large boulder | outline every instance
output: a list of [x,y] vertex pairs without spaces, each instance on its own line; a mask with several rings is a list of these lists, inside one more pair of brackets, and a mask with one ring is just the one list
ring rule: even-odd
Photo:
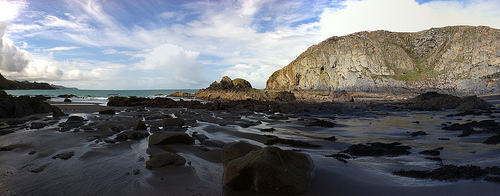
[[[453,95],[437,93],[438,92],[426,92],[408,100],[409,108],[413,109],[422,110],[432,110],[449,109],[456,108],[460,110],[470,110],[475,108],[480,109],[485,109],[491,107],[491,104],[490,104],[476,96],[471,96],[463,98],[458,97]],[[468,103],[463,107],[457,107],[466,103]]]
[[335,91],[330,94],[330,99],[335,102],[353,102],[354,100],[352,96],[344,90],[342,91]]
[[46,113],[53,112],[54,107],[49,104],[45,102],[46,98],[42,96],[38,96],[34,97],[26,96],[12,97],[14,96],[9,95],[3,91],[0,91],[0,118],[19,118],[35,114]]
[[138,120],[134,123],[133,128],[134,131],[147,130],[147,126],[142,120]]
[[[313,163],[311,159],[308,155],[289,150],[284,151],[276,147],[266,147],[255,150],[249,152],[243,156],[232,160],[228,159],[224,160],[225,164],[223,178],[225,184],[229,187],[239,190],[253,191],[264,194],[284,195],[299,194],[306,191],[310,184],[310,173],[313,167]],[[248,150],[253,147],[247,145],[228,145],[223,148],[223,157],[228,157],[224,152],[228,152],[228,148],[234,148],[239,146],[243,146],[245,150],[229,150],[229,152],[242,152]]]
[[180,127],[184,126],[184,122],[185,123],[183,118],[167,118],[162,121],[162,125],[163,127],[172,126]]
[[178,143],[181,144],[192,144],[196,141],[186,133],[181,133],[161,132],[154,132],[149,138],[149,145],[161,145]]
[[167,152],[161,152],[163,153],[158,153],[153,155],[146,163],[147,168],[156,168],[165,166],[170,165],[184,165],[186,162],[185,158],[175,153]]

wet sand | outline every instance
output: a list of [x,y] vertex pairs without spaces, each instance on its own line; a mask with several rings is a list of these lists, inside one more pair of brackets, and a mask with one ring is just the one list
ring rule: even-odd
[[[261,146],[272,136],[303,141],[322,146],[315,148],[293,147],[283,144],[274,144],[280,148],[299,150],[311,156],[314,162],[311,187],[302,195],[497,195],[500,188],[500,183],[488,182],[482,179],[449,181],[425,180],[396,176],[391,172],[401,169],[413,169],[428,170],[440,167],[438,162],[426,159],[427,155],[418,154],[420,151],[443,147],[440,157],[445,164],[466,165],[473,164],[481,167],[500,166],[499,145],[489,145],[481,143],[491,135],[483,134],[474,134],[467,137],[457,137],[461,132],[442,130],[443,124],[462,123],[487,119],[500,121],[500,112],[495,108],[491,114],[458,116],[446,116],[459,113],[455,110],[439,111],[419,111],[397,110],[384,106],[365,109],[303,115],[282,115],[283,118],[273,118],[268,114],[239,111],[212,111],[197,109],[174,108],[110,107],[85,102],[63,103],[52,103],[71,116],[77,115],[86,118],[85,125],[66,132],[60,132],[59,124],[66,121],[68,116],[53,120],[49,114],[36,116],[40,118],[9,128],[16,132],[0,136],[0,147],[12,147],[11,151],[0,151],[0,195],[259,195],[254,193],[236,191],[224,186],[222,180],[221,148],[204,147],[197,141],[192,145],[168,145],[168,150],[173,149],[190,163],[182,166],[168,166],[161,168],[147,169],[145,163],[151,154],[166,150],[158,147],[148,147],[148,138],[123,140],[108,144],[104,139],[113,139],[118,134],[109,130],[113,127],[122,126],[129,130],[135,121],[143,119],[150,128],[161,125],[160,120],[145,120],[149,117],[161,115],[176,115],[185,119],[187,132],[190,136],[195,132],[204,134],[210,138],[226,142],[244,141]],[[370,142],[400,142],[411,147],[411,154],[402,156],[354,157],[345,163],[324,155],[336,154],[354,144]],[[306,125],[319,119],[338,124],[332,128]],[[51,122],[50,126],[39,129],[29,129],[31,122]],[[53,158],[56,154],[74,152],[74,156],[66,160]],[[106,108],[112,108],[118,112],[114,115],[102,115],[97,113]],[[494,104],[498,104],[498,96],[483,97]],[[425,131],[428,135],[410,136],[415,131]],[[337,141],[323,140],[334,135]],[[273,132],[261,132],[268,128],[275,128]],[[10,119],[0,119],[4,123]]]

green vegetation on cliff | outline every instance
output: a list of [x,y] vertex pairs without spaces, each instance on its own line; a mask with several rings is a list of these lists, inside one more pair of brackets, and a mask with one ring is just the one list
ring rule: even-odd
[[311,46],[288,65],[277,71],[270,76],[266,84],[266,89],[285,90],[337,90],[360,91],[389,91],[409,89],[417,91],[425,91],[429,89],[440,89],[450,92],[473,94],[498,93],[500,89],[500,78],[496,77],[500,71],[500,30],[482,26],[450,26],[452,27],[435,28],[413,33],[403,33],[384,31],[370,31],[360,32],[344,36],[334,36],[316,45]]

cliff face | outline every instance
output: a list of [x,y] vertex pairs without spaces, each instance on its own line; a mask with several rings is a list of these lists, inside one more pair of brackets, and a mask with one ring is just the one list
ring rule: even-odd
[[46,83],[39,83],[33,82],[35,83],[27,82],[22,82],[10,80],[7,79],[0,74],[0,90],[9,90],[28,89],[54,89],[50,84]]
[[286,90],[298,89],[303,90],[338,90],[361,91],[384,91],[413,90],[417,91],[436,90],[469,94],[477,94],[498,93],[500,89],[498,81],[500,77],[500,30],[487,27],[455,26],[451,27],[437,28],[414,33],[401,33],[384,31],[362,32],[340,37],[335,36],[309,48],[288,65],[272,74],[267,82],[267,89]]

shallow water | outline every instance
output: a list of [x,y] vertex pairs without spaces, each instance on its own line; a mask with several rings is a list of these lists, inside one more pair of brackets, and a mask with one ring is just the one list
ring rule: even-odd
[[[463,123],[475,120],[492,119],[499,122],[500,113],[478,116],[446,117],[456,111],[429,112],[403,111],[389,111],[387,115],[377,115],[377,111],[368,111],[362,114],[322,114],[307,116],[292,116],[287,120],[274,120],[263,114],[236,116],[222,112],[211,112],[204,110],[138,108],[135,112],[125,108],[118,108],[118,115],[110,116],[97,114],[99,104],[84,105],[74,104],[64,112],[74,115],[84,116],[87,120],[86,125],[99,124],[117,124],[128,125],[152,113],[171,114],[181,114],[188,120],[197,120],[195,124],[190,124],[186,132],[190,134],[196,132],[204,134],[210,138],[226,142],[244,141],[263,146],[270,136],[304,141],[322,146],[317,148],[302,148],[276,144],[279,148],[299,150],[311,156],[315,166],[312,172],[312,185],[304,195],[476,195],[496,195],[500,188],[500,184],[481,180],[483,179],[450,181],[422,180],[391,175],[393,171],[400,169],[410,169],[429,170],[439,167],[438,162],[425,159],[426,155],[417,154],[421,151],[442,147],[440,156],[445,164],[487,166],[500,166],[499,145],[486,145],[481,142],[492,135],[484,134],[476,134],[466,137],[457,137],[462,131],[446,131],[441,129],[444,123]],[[58,132],[57,123],[43,129],[33,130],[19,126],[14,133],[0,136],[0,146],[17,147],[11,151],[0,151],[0,195],[256,195],[232,190],[222,184],[222,175],[223,171],[220,154],[220,148],[210,148],[210,151],[203,151],[198,141],[193,145],[168,145],[190,163],[183,166],[171,166],[149,170],[144,167],[151,153],[164,151],[160,148],[148,147],[147,139],[121,141],[112,145],[91,137],[105,133],[99,130],[72,130],[68,132]],[[347,160],[347,164],[325,155],[336,154],[354,144],[371,142],[400,142],[413,148],[410,155],[394,157],[383,156],[377,157],[356,157]],[[333,128],[305,126],[318,118],[334,122],[338,125]],[[68,160],[52,159],[53,155],[74,150],[75,155]],[[239,121],[261,122],[253,126],[240,126]],[[221,127],[216,120],[226,120],[234,122]],[[412,137],[411,133],[417,131],[424,131],[428,134]],[[259,130],[270,127],[277,129],[272,132],[263,132]],[[323,139],[334,135],[338,141],[327,141]],[[45,168],[38,173],[29,172],[40,167]],[[68,117],[64,117],[57,122],[64,122]],[[115,134],[104,137],[114,138]],[[449,138],[441,141],[437,138]],[[42,119],[49,116],[41,115]]]

